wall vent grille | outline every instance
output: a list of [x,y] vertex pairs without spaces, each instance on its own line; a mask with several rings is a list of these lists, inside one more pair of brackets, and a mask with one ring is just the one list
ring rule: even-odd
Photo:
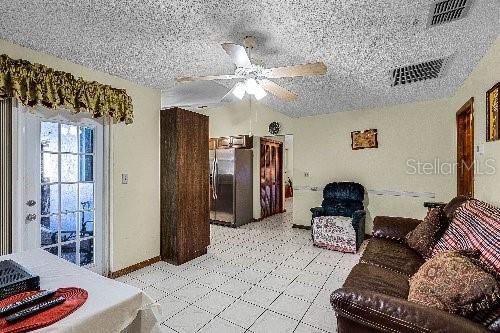
[[446,61],[446,58],[442,58],[424,62],[417,64],[409,65],[393,69],[392,72],[392,86],[403,85],[425,80],[437,78],[442,72],[444,65]]
[[432,3],[430,13],[428,20],[428,26],[434,26],[446,23],[460,19],[466,16],[468,13],[472,4],[473,0],[442,0]]

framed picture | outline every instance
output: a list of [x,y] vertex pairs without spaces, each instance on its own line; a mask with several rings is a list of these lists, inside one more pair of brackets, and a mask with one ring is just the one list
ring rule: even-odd
[[487,91],[486,96],[486,141],[494,141],[500,139],[499,132],[499,108],[500,82]]
[[355,150],[369,148],[378,148],[377,129],[369,129],[364,131],[355,131],[351,132],[352,146],[352,150]]

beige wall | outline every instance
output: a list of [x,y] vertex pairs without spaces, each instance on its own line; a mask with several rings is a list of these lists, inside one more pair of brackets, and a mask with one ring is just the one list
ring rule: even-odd
[[294,165],[293,163],[294,159],[293,152],[294,154],[293,147],[294,147],[293,142],[293,134],[292,134],[285,136],[285,149],[287,156],[284,157],[285,161],[286,159],[287,166],[284,173],[285,177],[284,181],[286,182],[289,177],[293,183],[293,175]]
[[[159,255],[160,242],[159,191],[159,127],[160,91],[138,85],[123,79],[100,72],[39,52],[34,51],[8,42],[0,39],[0,53],[4,53],[15,59],[22,59],[43,64],[58,70],[66,71],[89,80],[111,85],[113,87],[126,89],[133,100],[135,120],[133,124],[127,126],[120,124],[113,126],[112,148],[113,152],[113,207],[111,243],[111,270],[116,271],[120,269]],[[129,173],[129,185],[121,185],[121,173]]]
[[210,136],[214,137],[223,136],[248,134],[250,133],[257,136],[265,136],[270,135],[268,129],[269,124],[274,121],[280,123],[281,127],[280,134],[288,134],[293,133],[293,119],[281,113],[277,112],[262,104],[252,101],[250,105],[248,99],[239,103],[225,105],[220,107],[205,109],[202,113],[210,116]]
[[[434,101],[363,111],[347,112],[299,119],[296,123],[296,131],[294,135],[295,151],[295,186],[323,186],[330,181],[353,181],[361,183],[368,190],[379,190],[425,192],[436,192],[436,200],[447,200],[455,188],[454,176],[432,175],[409,175],[408,160],[431,162],[437,157],[444,161],[453,162],[456,154],[452,148],[454,144],[454,120],[446,110],[449,103],[445,100]],[[371,218],[378,215],[389,215],[417,217],[423,217],[425,210],[423,203],[427,198],[383,196],[368,194],[365,204],[368,212],[368,230],[370,230]],[[310,224],[310,208],[321,204],[322,193],[308,190],[297,190],[294,194],[294,222],[298,224]],[[352,150],[350,132],[364,129],[377,128],[379,145],[379,149]],[[309,172],[309,177],[305,177],[305,172]]]
[[[456,163],[456,136],[455,113],[471,96],[475,97],[475,136],[476,144],[485,142],[485,92],[496,82],[500,81],[500,38],[497,38],[488,52],[462,86],[453,96],[437,100],[372,109],[292,119],[275,112],[263,106],[259,113],[257,125],[253,125],[253,133],[262,135],[267,133],[267,125],[272,121],[279,121],[284,124],[282,133],[294,133],[294,187],[322,186],[331,181],[358,181],[369,190],[383,190],[436,193],[435,201],[447,201],[456,194],[456,174],[410,174],[414,169],[406,164],[416,165],[411,160],[432,163],[437,159],[445,163]],[[371,231],[373,217],[380,215],[392,215],[422,218],[427,210],[422,205],[429,198],[402,196],[383,196],[368,194],[365,202],[368,214],[367,232]],[[210,124],[211,136],[245,133],[249,131],[250,117],[247,104],[204,111],[211,116]],[[310,221],[310,208],[321,204],[322,193],[309,190],[296,190],[294,194],[294,223],[308,225]],[[475,181],[476,197],[496,204],[500,203],[500,171],[492,175],[477,175]],[[379,148],[351,151],[350,131],[378,128]],[[485,143],[485,155],[477,158],[483,171],[488,160],[491,165],[491,159],[500,159],[500,142]],[[305,177],[304,172],[309,172],[309,177]]]
[[[456,194],[456,174],[442,175],[406,174],[413,169],[407,167],[407,161],[412,159],[432,163],[436,159],[446,163],[456,163],[456,128],[455,119],[456,111],[472,96],[475,100],[475,144],[485,142],[485,92],[495,83],[500,81],[500,37],[493,45],[458,91],[452,97],[426,102],[414,103],[383,108],[342,113],[298,119],[295,124],[295,185],[322,185],[333,180],[352,180],[360,182],[368,189],[425,192],[436,192],[436,200],[447,201]],[[366,229],[371,230],[371,219],[378,215],[395,215],[422,218],[426,215],[422,203],[428,199],[420,198],[380,196],[369,194],[367,200],[368,221]],[[493,175],[476,175],[475,184],[475,197],[498,205],[500,201],[500,169]],[[310,224],[309,207],[321,204],[321,193],[306,191],[296,191],[294,209],[295,223]],[[350,130],[362,130],[377,127],[379,135],[379,149],[352,151],[350,147]],[[484,156],[477,156],[476,170],[487,171],[486,162],[492,164],[494,159],[500,159],[500,142],[485,143],[485,151]],[[304,177],[305,170],[311,173],[309,178]],[[500,164],[493,163],[498,168]]]
[[495,84],[500,81],[500,37],[498,37],[484,58],[480,62],[466,81],[456,93],[450,103],[450,109],[453,110],[459,109],[470,97],[474,97],[475,128],[474,132],[475,144],[484,144],[485,151],[484,155],[476,155],[476,161],[483,170],[487,168],[485,164],[495,160],[496,170],[494,174],[486,174],[476,173],[475,180],[475,197],[500,206],[500,141],[489,142],[485,143],[486,139],[486,97],[485,93]]

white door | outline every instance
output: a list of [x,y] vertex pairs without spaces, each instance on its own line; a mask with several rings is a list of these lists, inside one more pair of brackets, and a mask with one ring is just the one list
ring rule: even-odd
[[89,118],[80,119],[76,118],[70,121],[60,116],[49,118],[39,112],[35,114],[21,112],[21,118],[20,146],[23,169],[20,174],[24,173],[22,195],[24,217],[21,240],[23,249],[41,248],[68,261],[99,273],[103,273],[103,216],[102,210],[103,183],[103,144],[102,125]]

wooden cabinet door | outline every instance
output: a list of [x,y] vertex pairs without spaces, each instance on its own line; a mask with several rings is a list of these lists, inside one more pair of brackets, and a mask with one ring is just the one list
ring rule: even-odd
[[160,169],[161,177],[160,181],[161,201],[161,255],[162,259],[174,264],[181,264],[206,253],[210,235],[209,214],[209,165],[208,117],[200,114],[176,108],[161,111],[161,162]]

